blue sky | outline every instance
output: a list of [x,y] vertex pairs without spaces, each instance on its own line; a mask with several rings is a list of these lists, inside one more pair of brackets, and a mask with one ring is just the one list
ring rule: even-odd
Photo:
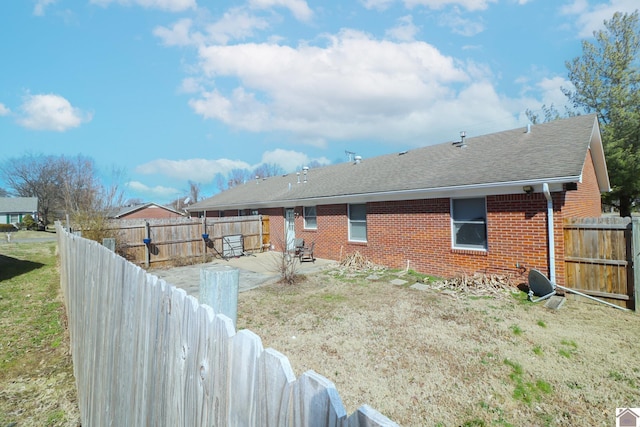
[[581,40],[589,38],[615,11],[632,12],[638,7],[637,0],[373,0],[340,1],[326,0],[13,0],[0,3],[0,162],[27,154],[90,156],[105,175],[115,167],[124,172],[122,185],[127,197],[163,203],[188,194],[188,181],[199,183],[203,197],[217,193],[216,174],[226,175],[234,168],[254,169],[262,163],[276,163],[290,173],[313,161],[323,164],[347,161],[346,150],[367,157],[458,139],[462,129],[471,137],[526,124],[525,109],[539,110],[542,104],[562,106],[567,102],[560,88],[570,88],[564,62],[581,54]]

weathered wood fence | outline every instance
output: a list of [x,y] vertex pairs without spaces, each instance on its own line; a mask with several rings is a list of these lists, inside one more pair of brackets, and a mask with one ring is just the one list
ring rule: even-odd
[[262,251],[269,243],[269,217],[260,215],[224,218],[133,220],[118,220],[112,222],[110,230],[116,237],[116,245],[118,253],[135,264],[155,267],[183,262],[188,263],[195,258],[218,257],[230,257],[240,255],[244,252]]
[[640,263],[640,218],[600,217],[598,218],[577,218],[565,219],[563,227],[565,253],[564,257],[566,286],[584,293],[629,309],[638,309],[639,299],[640,270]]
[[263,349],[260,338],[249,330],[236,331],[229,317],[214,313],[211,307],[199,304],[195,298],[153,276],[97,243],[68,233],[58,223],[57,230],[61,267],[61,284],[67,310],[72,353],[82,424],[89,426],[331,426],[357,427],[397,425],[365,404],[348,417],[334,384],[311,370],[296,379],[287,358],[273,349]]

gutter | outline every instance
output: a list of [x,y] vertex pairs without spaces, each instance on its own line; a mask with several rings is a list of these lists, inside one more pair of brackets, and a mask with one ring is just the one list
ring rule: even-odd
[[522,187],[528,185],[540,188],[540,185],[546,184],[561,188],[562,184],[569,182],[581,182],[581,175],[567,176],[548,179],[523,180],[441,187],[383,191],[375,192],[300,198],[260,201],[243,201],[235,203],[222,203],[217,205],[213,204],[200,207],[193,205],[186,210],[190,212],[201,212],[205,210],[220,210],[274,208],[317,205],[326,204],[359,203],[386,201],[396,201],[448,197],[464,197],[512,194],[522,193]]
[[552,283],[555,283],[556,279],[555,272],[555,254],[554,231],[554,226],[553,203],[551,194],[549,190],[549,185],[545,182],[542,187],[544,195],[547,201],[547,217],[548,239],[548,246],[549,268],[549,278]]

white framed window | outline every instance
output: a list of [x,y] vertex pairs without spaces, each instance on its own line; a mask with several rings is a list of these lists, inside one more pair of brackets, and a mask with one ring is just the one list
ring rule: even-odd
[[348,206],[349,228],[349,241],[366,242],[367,240],[367,215],[366,204],[352,204]]
[[306,229],[317,229],[317,221],[316,206],[311,206],[309,207],[303,207],[304,227]]
[[452,240],[454,248],[464,249],[487,250],[486,205],[486,201],[483,196],[482,198],[451,199]]
[[18,214],[10,214],[10,223],[14,224],[18,224],[20,221],[20,215]]

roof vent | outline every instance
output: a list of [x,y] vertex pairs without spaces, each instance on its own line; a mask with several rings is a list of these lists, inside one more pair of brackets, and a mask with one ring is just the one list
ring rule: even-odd
[[362,157],[358,155],[357,154],[354,158],[354,164],[360,164],[362,160]]
[[528,123],[527,125],[526,132],[527,134],[531,133],[531,123]]
[[466,144],[465,140],[466,136],[466,131],[461,131],[460,134],[460,141],[455,142],[452,144],[460,148],[466,148]]
[[304,179],[303,177],[303,183],[307,183],[307,173],[309,169],[309,167],[307,166],[305,166],[302,168],[303,170]]

